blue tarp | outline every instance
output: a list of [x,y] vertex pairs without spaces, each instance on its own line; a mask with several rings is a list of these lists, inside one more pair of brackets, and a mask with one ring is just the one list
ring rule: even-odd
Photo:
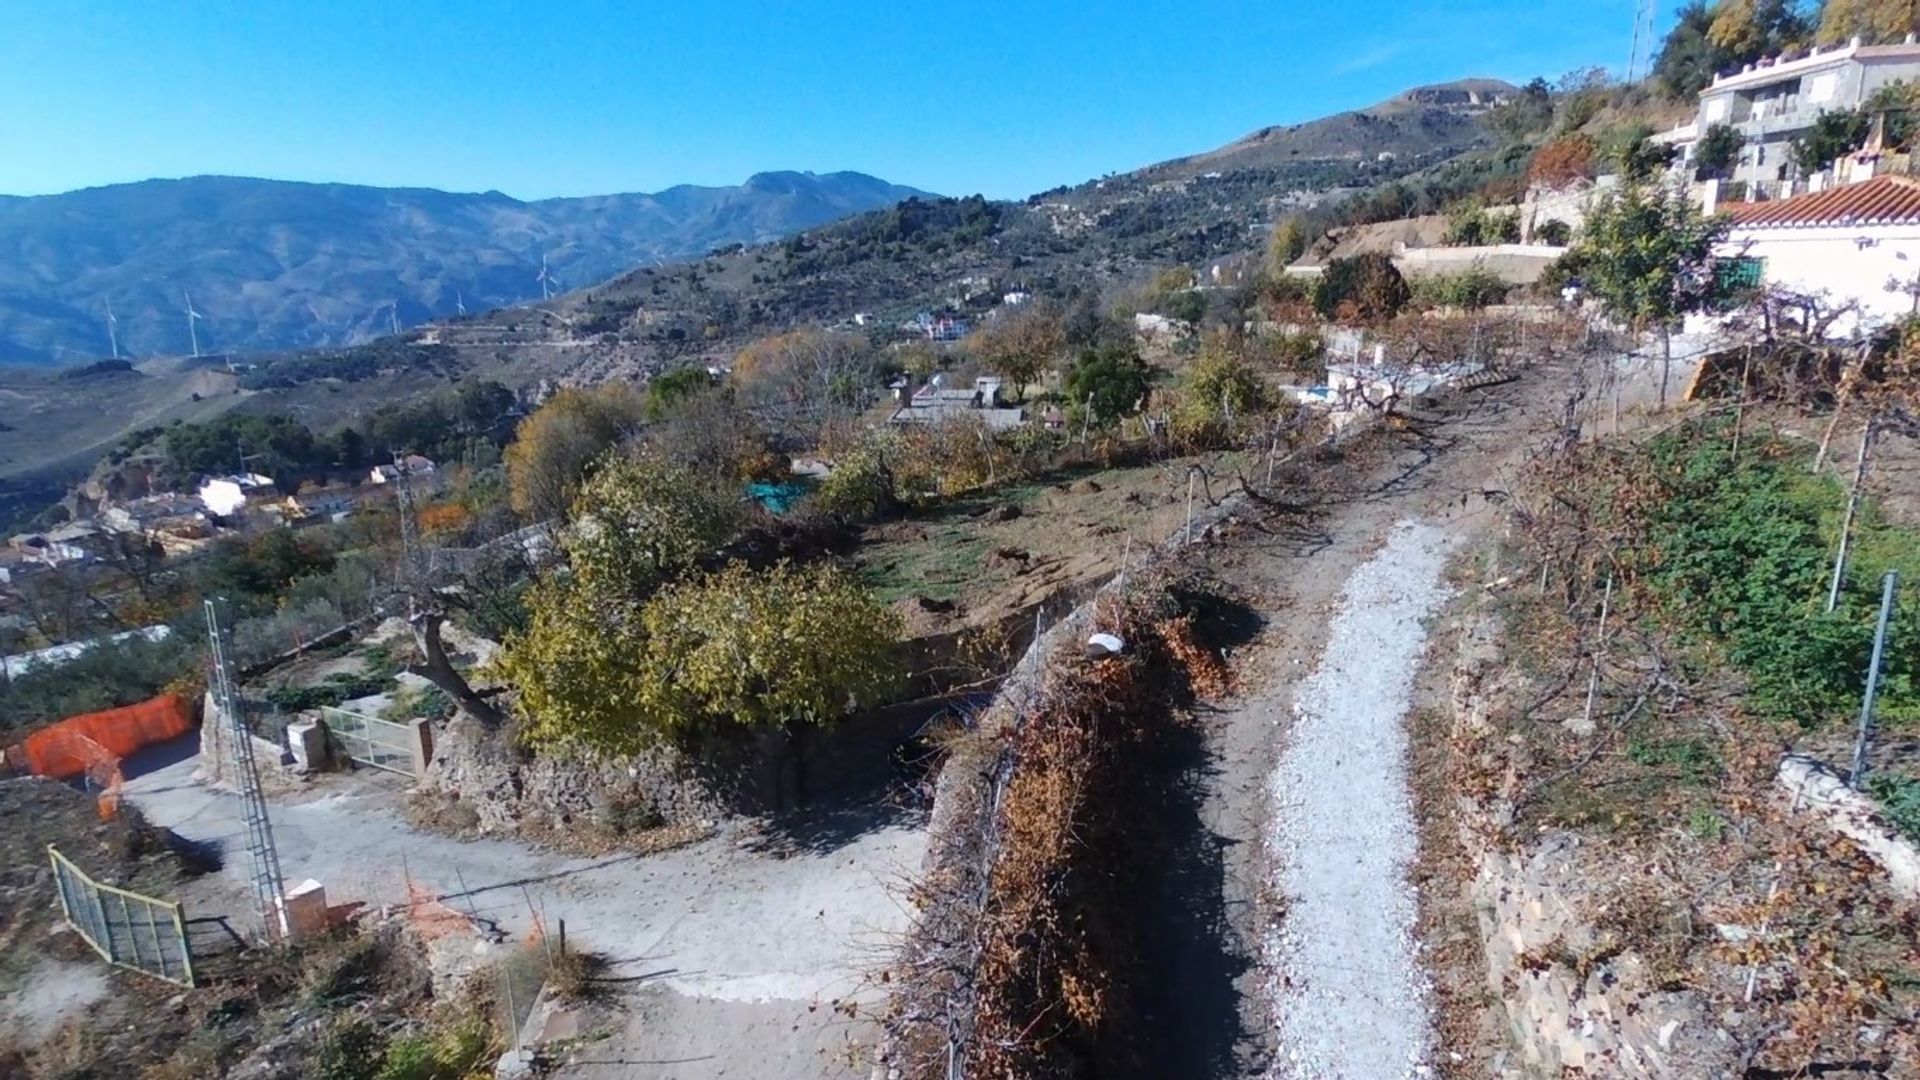
[[786,513],[808,492],[808,486],[799,482],[780,483],[754,482],[745,486],[748,496],[759,502],[770,512],[777,515]]

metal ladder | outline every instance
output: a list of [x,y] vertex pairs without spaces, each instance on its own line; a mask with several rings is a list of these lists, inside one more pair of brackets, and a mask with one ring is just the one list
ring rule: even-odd
[[231,663],[231,631],[224,624],[220,613],[225,601],[211,597],[204,602],[208,630],[215,706],[223,715],[215,721],[228,724],[228,756],[233,782],[240,792],[251,874],[251,885],[267,942],[281,941],[286,930],[281,910],[284,904],[284,884],[251,738],[235,687]]

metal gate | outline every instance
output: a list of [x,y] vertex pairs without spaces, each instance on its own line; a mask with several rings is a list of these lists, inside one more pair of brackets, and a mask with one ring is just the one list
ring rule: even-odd
[[348,757],[355,762],[409,776],[413,776],[413,748],[416,737],[409,725],[398,724],[334,707],[325,707],[321,711],[328,732],[337,747]]
[[193,965],[181,905],[147,896],[94,881],[50,844],[48,849],[64,919],[108,962],[153,975],[174,984],[190,987],[194,985]]

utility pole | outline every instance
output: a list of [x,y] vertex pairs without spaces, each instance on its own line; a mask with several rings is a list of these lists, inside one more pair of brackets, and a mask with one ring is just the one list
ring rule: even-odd
[[1873,727],[1873,710],[1888,630],[1898,582],[1898,571],[1891,570],[1886,573],[1883,583],[1883,593],[1861,710],[1858,733],[1849,780],[1850,787],[1860,791],[1867,768],[1866,758]]
[[230,778],[241,794],[245,839],[250,860],[251,885],[268,943],[283,941],[289,928],[284,920],[284,884],[251,738],[236,688],[231,656],[231,632],[222,619],[223,598],[207,598],[204,602],[212,666],[210,686],[219,715],[207,722],[227,724]]

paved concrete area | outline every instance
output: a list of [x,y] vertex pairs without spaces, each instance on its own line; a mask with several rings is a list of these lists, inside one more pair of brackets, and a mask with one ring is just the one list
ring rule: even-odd
[[[290,886],[309,876],[325,884],[331,903],[404,904],[409,880],[519,938],[541,912],[549,928],[564,917],[570,942],[608,959],[608,985],[629,1000],[625,1026],[583,1047],[575,1075],[599,1078],[802,1077],[865,1075],[836,1064],[828,1051],[871,1034],[859,1008],[882,997],[869,979],[909,920],[901,886],[921,862],[921,832],[877,811],[793,851],[773,851],[736,827],[689,847],[646,856],[571,857],[504,840],[463,841],[413,828],[402,815],[404,778],[369,772],[324,778],[270,808],[283,871]],[[225,851],[224,877],[243,888],[248,870],[237,796],[195,780],[196,758],[190,757],[128,781],[125,794],[153,823]]]

